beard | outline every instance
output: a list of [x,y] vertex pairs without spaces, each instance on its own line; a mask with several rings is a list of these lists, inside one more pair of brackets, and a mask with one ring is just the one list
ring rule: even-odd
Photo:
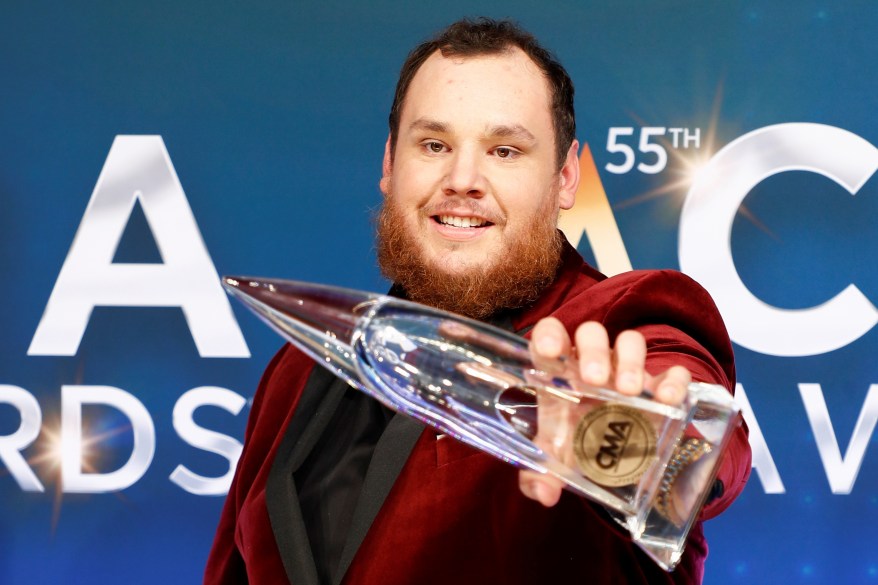
[[545,288],[554,280],[561,258],[562,238],[556,228],[557,218],[549,209],[542,209],[535,215],[532,227],[519,236],[504,242],[502,248],[477,266],[452,270],[430,260],[417,232],[407,228],[403,212],[392,195],[387,195],[377,219],[377,253],[379,265],[383,275],[403,288],[409,300],[476,319],[484,319],[502,310],[519,308],[534,302]]

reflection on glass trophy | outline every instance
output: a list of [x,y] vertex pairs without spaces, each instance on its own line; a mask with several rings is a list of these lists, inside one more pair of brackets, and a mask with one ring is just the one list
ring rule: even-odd
[[645,394],[637,398],[583,384],[575,374],[577,364],[571,359],[534,362],[525,339],[489,325],[415,303],[366,292],[293,281],[225,277],[224,287],[279,333],[331,371],[394,410],[413,417],[504,461],[561,479],[567,488],[602,504],[614,518],[630,532],[632,539],[666,570],[672,570],[680,559],[687,535],[711,488],[722,452],[739,416],[731,396],[722,386],[692,383],[686,401],[678,407],[658,403]]

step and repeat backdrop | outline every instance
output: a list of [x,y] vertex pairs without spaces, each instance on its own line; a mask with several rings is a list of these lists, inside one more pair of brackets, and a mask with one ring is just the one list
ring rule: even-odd
[[878,583],[878,462],[874,431],[878,413],[878,265],[878,147],[877,7],[872,2],[503,2],[447,2],[423,7],[406,2],[304,2],[3,0],[0,9],[0,583],[198,583],[238,455],[255,385],[281,340],[222,293],[218,274],[247,274],[315,281],[377,291],[387,290],[373,259],[372,217],[380,201],[378,183],[388,112],[399,67],[410,48],[452,20],[471,14],[514,18],[537,35],[564,62],[575,82],[583,178],[577,207],[562,216],[562,228],[583,254],[607,273],[644,268],[677,268],[693,276],[715,296],[736,346],[739,400],[750,427],[755,469],[745,493],[723,516],[708,523],[707,583]]

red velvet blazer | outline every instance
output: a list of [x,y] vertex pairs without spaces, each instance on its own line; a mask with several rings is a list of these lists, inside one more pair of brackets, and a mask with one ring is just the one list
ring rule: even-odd
[[[400,415],[395,415],[376,446],[341,559],[338,581],[351,585],[499,583],[700,583],[707,549],[700,522],[693,529],[681,563],[673,573],[666,573],[643,554],[600,507],[565,490],[557,506],[547,509],[521,495],[517,485],[517,469]],[[323,432],[347,386],[292,347],[286,345],[269,364],[255,397],[246,433],[244,449],[224,508],[206,570],[205,584],[234,583],[317,585],[317,576],[298,502],[293,475]],[[511,316],[514,330],[525,335],[538,319],[553,314],[572,332],[583,320],[601,320],[612,337],[630,327],[642,331],[648,342],[647,370],[655,374],[676,363],[688,367],[695,380],[722,384],[731,392],[735,386],[731,344],[711,298],[689,278],[674,271],[635,271],[607,279],[590,267],[568,245],[558,278],[534,305]],[[734,434],[719,473],[725,492],[703,509],[703,520],[724,510],[742,490],[751,466],[745,427]]]

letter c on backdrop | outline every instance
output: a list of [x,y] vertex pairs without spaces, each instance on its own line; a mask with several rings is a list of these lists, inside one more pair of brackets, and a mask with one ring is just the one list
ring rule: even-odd
[[878,323],[878,309],[852,284],[824,303],[804,309],[782,309],[763,302],[748,290],[737,273],[731,253],[731,230],[737,211],[747,194],[758,184],[770,176],[787,171],[807,171],[820,174],[839,184],[854,195],[878,168],[878,148],[853,133],[831,126],[809,123],[789,123],[764,127],[740,137],[720,150],[699,173],[686,198],[681,215],[679,233],[679,260],[681,270],[700,282],[712,295],[726,323],[732,340],[743,347],[768,355],[785,356],[807,356],[831,352],[856,340]]

